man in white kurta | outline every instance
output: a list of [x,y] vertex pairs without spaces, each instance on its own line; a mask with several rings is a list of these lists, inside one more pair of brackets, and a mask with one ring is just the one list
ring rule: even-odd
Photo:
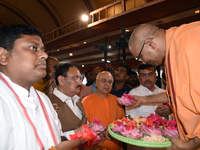
[[[26,150],[30,149],[30,147],[34,150],[39,150],[40,148],[38,144],[33,130],[26,118],[22,109],[11,90],[0,79],[0,88],[1,86],[0,95],[0,149],[3,150],[15,149],[18,150]],[[43,144],[45,149],[48,149],[55,144],[54,143],[48,126],[43,112],[42,111],[36,92],[33,87],[30,87],[30,92],[24,88],[14,83],[6,76],[2,73],[0,73],[12,87],[19,97],[23,105],[26,109],[29,116],[37,131],[38,135],[41,140]],[[43,102],[49,116],[51,124],[53,128],[53,132],[54,132],[56,136],[57,144],[61,142],[60,136],[61,132],[61,126],[56,113],[49,100],[46,95],[41,92],[37,91],[39,95]]]
[[[61,137],[61,126],[55,111],[52,106],[49,99],[42,93],[34,89],[31,85],[43,78],[46,74],[46,60],[48,56],[45,52],[41,32],[35,28],[22,24],[15,24],[1,27],[0,30],[0,150],[46,150],[50,149],[65,150],[63,149],[71,150],[77,146],[85,142],[81,139],[77,140],[61,142],[60,135]],[[54,149],[50,147],[55,146]]]
[[[143,105],[132,110],[127,111],[126,114],[126,115],[130,115],[139,116],[146,117],[150,115],[152,112],[154,115],[156,108],[161,104],[157,103],[151,103],[147,105]],[[133,95],[144,96],[157,94],[163,92],[164,92],[164,90],[160,88],[156,85],[154,85],[155,89],[152,91],[151,91],[146,87],[142,85],[140,85],[140,86],[136,88],[131,90],[129,93],[129,94]]]
[[[164,90],[160,88],[156,85],[155,84],[156,80],[156,76],[155,69],[152,65],[148,64],[140,64],[138,68],[139,78],[140,86],[131,90],[129,93],[129,94],[134,95],[143,96],[152,95],[164,92]],[[126,116],[127,115],[133,116],[131,115],[138,116],[146,117],[148,116],[152,113],[154,114],[157,107],[157,106],[161,105],[158,103],[148,103],[150,104],[143,105],[139,107],[135,108],[131,110],[127,110],[126,112]]]

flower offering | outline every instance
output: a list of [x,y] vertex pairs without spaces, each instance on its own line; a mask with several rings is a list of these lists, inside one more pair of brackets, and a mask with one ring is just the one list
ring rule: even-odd
[[91,147],[96,144],[99,143],[101,139],[100,138],[96,133],[94,133],[92,129],[88,129],[90,128],[86,125],[82,125],[83,129],[83,131],[81,132],[77,132],[76,134],[70,135],[70,139],[73,140],[83,138],[86,140],[84,141],[88,141],[82,146],[85,147]]
[[136,117],[129,119],[124,118],[114,121],[111,127],[111,131],[115,133],[117,133],[131,139],[141,139],[145,141],[152,142],[166,142],[170,140],[167,137],[166,139],[167,136],[172,137],[177,137],[179,136],[177,127],[175,119],[171,120],[166,120],[156,114],[149,114],[151,115],[146,118],[142,117]]
[[92,124],[93,124],[95,125],[90,128],[93,129],[94,132],[100,132],[104,131],[107,127],[102,125],[102,122],[96,118],[94,118]]
[[123,95],[121,98],[117,98],[118,102],[122,105],[123,105],[127,106],[132,105],[133,97],[129,94],[123,94]]

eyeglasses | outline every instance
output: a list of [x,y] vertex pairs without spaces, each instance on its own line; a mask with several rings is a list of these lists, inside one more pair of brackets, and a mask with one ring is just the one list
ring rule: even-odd
[[69,77],[76,81],[77,83],[79,79],[81,82],[84,80],[84,76],[73,76],[75,77],[67,76],[63,76],[65,77]]
[[112,80],[100,79],[102,80],[98,80],[100,81],[104,84],[108,82],[110,84],[114,83],[113,82]]
[[[144,42],[140,51],[139,54],[135,59],[139,61],[143,61],[142,60],[140,57],[140,56],[145,44],[145,42]],[[153,40],[153,38],[149,38],[152,40]]]

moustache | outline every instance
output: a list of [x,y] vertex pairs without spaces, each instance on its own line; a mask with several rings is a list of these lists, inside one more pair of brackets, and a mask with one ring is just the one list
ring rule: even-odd
[[81,89],[81,85],[79,85],[75,88],[79,88],[80,87]]
[[152,83],[151,81],[147,80],[143,83],[149,83],[147,82]]

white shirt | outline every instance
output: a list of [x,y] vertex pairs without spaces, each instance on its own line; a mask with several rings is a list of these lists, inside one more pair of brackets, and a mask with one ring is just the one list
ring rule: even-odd
[[93,84],[89,86],[92,90],[94,94],[95,93],[97,92],[96,82],[93,82]]
[[[79,97],[76,95],[75,94],[72,98],[70,97],[69,97],[58,90],[57,89],[56,87],[53,92],[53,94],[57,96],[61,101],[66,103],[75,115],[81,120],[82,118],[82,112],[76,104],[78,101],[79,103]],[[67,137],[67,139],[70,139],[70,136],[68,135],[76,133],[73,131],[75,130],[72,130],[70,131],[64,132],[62,135]]]
[[[0,80],[0,88],[1,86],[0,93],[0,150],[41,150],[37,142],[35,134],[30,124],[25,116],[23,111],[16,98],[7,85]],[[35,127],[38,134],[44,146],[45,150],[48,150],[51,146],[55,146],[48,126],[43,112],[36,93],[33,87],[30,87],[30,93],[24,88],[14,83],[6,76],[0,72],[0,73],[12,87],[19,97],[24,107],[25,107],[30,118]],[[60,137],[61,135],[61,125],[56,113],[52,106],[50,101],[46,95],[38,91],[38,93],[46,109],[50,119],[50,121],[58,143],[62,142],[61,141]]]
[[[126,115],[128,115],[133,116],[131,115],[138,116],[146,117],[148,116],[152,113],[155,114],[155,109],[156,111],[157,106],[161,105],[161,103],[148,103],[150,104],[146,104],[136,108],[129,111],[126,111]],[[155,88],[153,92],[151,92],[148,88],[143,86],[144,85],[140,85],[139,87],[132,89],[129,93],[129,94],[134,95],[142,96],[153,95],[158,94],[164,92],[164,90],[155,85],[154,86]]]

